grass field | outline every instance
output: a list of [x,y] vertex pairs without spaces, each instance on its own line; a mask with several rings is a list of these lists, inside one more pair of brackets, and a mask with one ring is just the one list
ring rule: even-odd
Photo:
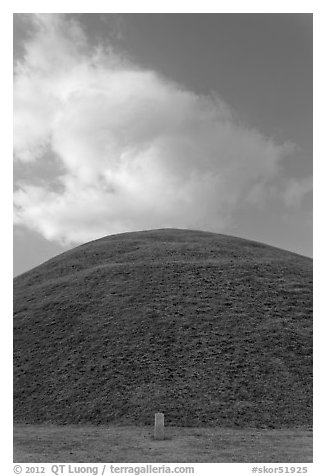
[[122,426],[58,425],[46,424],[41,425],[17,424],[14,428],[14,463],[35,463],[60,462],[83,463],[91,462],[130,463],[164,462],[169,463],[267,463],[312,463],[312,431],[297,429],[285,430],[271,430],[216,428],[201,428],[167,427],[165,441],[157,441],[153,439],[153,429],[149,426]]

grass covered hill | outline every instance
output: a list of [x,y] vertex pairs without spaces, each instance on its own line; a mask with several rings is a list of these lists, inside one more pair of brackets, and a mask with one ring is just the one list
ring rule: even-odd
[[204,426],[216,425],[269,427],[273,428],[310,426],[312,418],[312,259],[255,242],[229,236],[197,231],[165,229],[114,235],[85,244],[58,256],[14,279],[14,420],[20,422],[152,424],[154,412],[165,412],[167,425]]

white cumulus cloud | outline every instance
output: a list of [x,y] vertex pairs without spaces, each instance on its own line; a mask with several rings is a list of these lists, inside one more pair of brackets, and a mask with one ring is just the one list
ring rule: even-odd
[[[118,55],[108,47],[91,48],[81,27],[77,22],[59,14],[31,16],[34,26],[34,34],[25,44],[25,56],[15,67],[14,90],[14,159],[27,167],[37,167],[47,155],[61,165],[55,188],[50,179],[41,185],[28,181],[19,181],[14,194],[15,222],[37,231],[50,240],[66,243],[79,243],[117,232],[162,227],[199,228],[218,231],[224,228],[241,202],[253,203],[258,196],[260,201],[266,189],[278,180],[281,162],[293,149],[290,144],[279,144],[237,121],[226,104],[216,95],[200,96],[150,70],[145,70]],[[290,204],[299,194],[297,184],[293,183],[287,199]]]

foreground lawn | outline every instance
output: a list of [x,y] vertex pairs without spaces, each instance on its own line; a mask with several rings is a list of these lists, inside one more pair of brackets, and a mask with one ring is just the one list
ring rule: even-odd
[[67,462],[77,463],[98,462],[125,463],[123,462],[144,463],[151,462],[156,463],[161,462],[172,463],[176,462],[201,463],[255,462],[303,463],[312,462],[312,432],[307,430],[268,430],[246,429],[167,427],[165,441],[157,441],[152,438],[153,431],[152,427],[71,425],[62,426],[47,424],[40,425],[18,424],[14,426],[14,463]]

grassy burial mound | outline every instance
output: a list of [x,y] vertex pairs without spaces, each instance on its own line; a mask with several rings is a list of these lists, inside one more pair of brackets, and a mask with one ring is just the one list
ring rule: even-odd
[[152,424],[155,411],[165,412],[166,425],[193,426],[251,426],[273,428],[311,426],[312,412],[312,259],[248,240],[206,232],[165,229],[115,235],[85,244],[52,259],[14,279],[14,417],[16,422]]

